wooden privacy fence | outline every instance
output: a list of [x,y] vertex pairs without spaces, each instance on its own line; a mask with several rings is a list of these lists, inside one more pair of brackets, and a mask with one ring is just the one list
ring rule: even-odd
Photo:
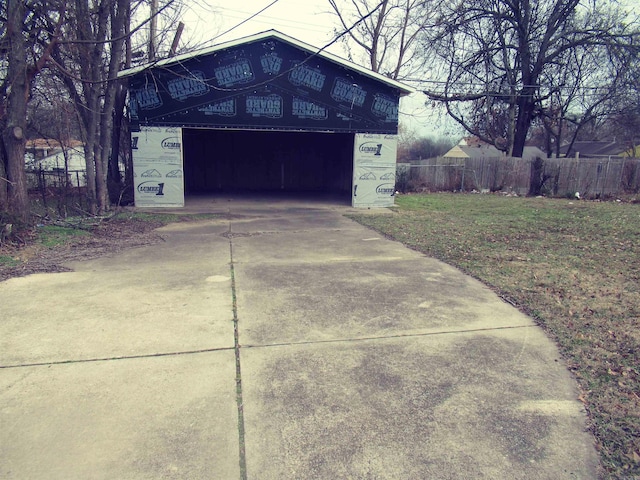
[[527,159],[503,157],[497,158],[452,158],[438,157],[426,160],[414,161],[399,169],[398,179],[403,180],[408,190],[451,191],[500,191],[513,192],[520,195],[533,194],[541,194],[557,196],[573,196],[578,191],[582,197],[598,198],[640,192],[640,159],[616,157],[600,158],[576,158]]

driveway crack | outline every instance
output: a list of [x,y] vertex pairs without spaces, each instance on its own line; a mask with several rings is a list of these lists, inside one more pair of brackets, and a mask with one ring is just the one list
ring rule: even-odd
[[237,303],[235,269],[234,265],[233,248],[233,238],[231,221],[230,219],[227,235],[229,241],[231,286],[232,292],[232,303],[234,334],[234,346],[236,374],[236,400],[238,416],[239,456],[240,478],[243,480],[247,480],[246,463],[245,430],[244,421],[242,383],[240,354],[239,325]]

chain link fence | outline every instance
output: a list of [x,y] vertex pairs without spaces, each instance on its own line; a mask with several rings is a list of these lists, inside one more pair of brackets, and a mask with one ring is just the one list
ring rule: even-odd
[[84,170],[72,170],[56,169],[52,170],[36,169],[27,169],[26,172],[28,188],[31,196],[37,198],[47,212],[50,208],[55,208],[61,216],[65,217],[70,213],[67,211],[71,206],[74,210],[81,211],[86,210],[88,204],[86,196],[86,174]]

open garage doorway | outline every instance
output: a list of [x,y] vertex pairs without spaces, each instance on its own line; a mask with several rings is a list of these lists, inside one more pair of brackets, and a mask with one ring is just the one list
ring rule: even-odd
[[270,192],[336,194],[350,199],[353,167],[354,133],[332,133],[196,129],[183,128],[183,150],[185,193],[189,195],[219,192]]

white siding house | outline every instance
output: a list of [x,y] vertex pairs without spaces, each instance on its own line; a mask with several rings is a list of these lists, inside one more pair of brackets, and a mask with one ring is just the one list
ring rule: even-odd
[[35,139],[27,141],[25,156],[25,162],[27,171],[32,173],[33,179],[30,179],[30,183],[35,183],[34,187],[38,185],[36,173],[43,173],[47,178],[47,184],[59,184],[63,179],[66,171],[68,182],[75,187],[81,187],[86,186],[86,166],[83,145],[80,141],[70,141],[68,145],[62,145],[57,141],[46,139]]

